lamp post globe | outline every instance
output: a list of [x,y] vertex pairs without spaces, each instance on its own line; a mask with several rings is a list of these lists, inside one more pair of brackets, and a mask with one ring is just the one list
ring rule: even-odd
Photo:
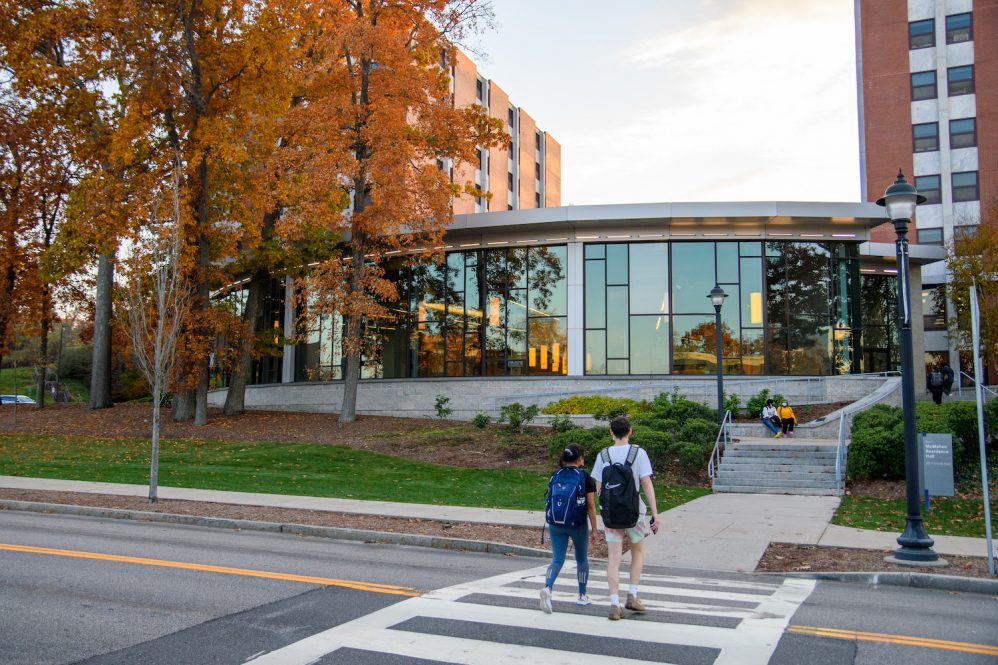
[[907,182],[900,168],[897,179],[876,203],[884,208],[895,229],[899,309],[899,331],[902,373],[902,400],[906,487],[906,523],[903,533],[897,539],[899,547],[889,561],[911,565],[928,565],[944,563],[932,548],[934,542],[926,533],[921,514],[919,491],[919,456],[917,447],[914,394],[914,366],[912,344],[912,322],[909,277],[908,242],[907,233],[917,205],[926,201],[926,197],[918,193],[916,188]]
[[717,402],[718,422],[723,425],[724,417],[722,347],[722,327],[720,313],[724,300],[728,296],[719,285],[716,284],[711,290],[707,297],[711,302],[715,310],[716,340],[717,393]]

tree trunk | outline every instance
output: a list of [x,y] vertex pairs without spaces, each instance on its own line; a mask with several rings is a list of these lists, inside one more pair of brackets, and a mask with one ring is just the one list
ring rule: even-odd
[[97,285],[95,304],[93,348],[89,407],[91,410],[109,408],[113,406],[111,395],[111,368],[112,364],[111,341],[112,291],[114,270],[111,255],[101,254],[98,260]]
[[[206,354],[196,360],[196,370],[198,374],[198,381],[195,396],[195,404],[194,425],[202,426],[208,424],[208,400],[210,361],[210,355]],[[208,280],[208,274],[210,258],[210,251],[208,238],[203,234],[198,238],[199,261],[198,303],[200,311],[207,314],[210,308],[210,286]],[[206,326],[201,329],[200,334],[207,336],[211,334],[211,328]],[[204,169],[204,187],[207,187],[206,163],[202,160],[202,165]]]
[[152,436],[151,447],[150,481],[149,490],[149,503],[158,503],[158,462],[160,427],[160,403],[162,391],[158,383],[153,390]]
[[194,392],[188,388],[174,393],[173,398],[173,421],[180,422],[192,420],[194,416]]
[[[356,405],[360,374],[363,333],[363,322],[360,316],[349,316],[346,321],[345,349],[349,350],[346,356],[343,401],[338,421],[341,424],[354,422],[356,418]],[[363,243],[359,233],[354,233],[351,262],[353,266],[350,275],[350,292],[354,298],[359,299],[363,294],[362,271],[364,267]]]
[[249,282],[246,305],[243,315],[243,330],[247,336],[242,342],[239,363],[233,372],[230,380],[223,411],[225,415],[229,416],[242,414],[245,409],[245,389],[252,369],[253,355],[256,339],[259,307],[263,292],[269,276],[266,271],[259,271],[254,274]]
[[40,370],[37,382],[38,392],[36,399],[35,409],[44,409],[46,393],[45,386],[47,377],[48,357],[48,330],[50,322],[50,301],[49,288],[46,284],[42,289],[39,353],[38,365]]

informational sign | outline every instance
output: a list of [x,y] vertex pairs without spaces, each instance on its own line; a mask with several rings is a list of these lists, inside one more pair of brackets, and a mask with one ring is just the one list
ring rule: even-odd
[[920,460],[921,460],[919,477],[920,483],[920,494],[934,496],[954,496],[953,452],[952,433],[919,433],[918,438]]

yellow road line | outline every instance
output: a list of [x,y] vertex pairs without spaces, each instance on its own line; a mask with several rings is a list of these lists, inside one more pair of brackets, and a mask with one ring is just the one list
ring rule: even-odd
[[220,566],[91,552],[0,543],[0,550],[98,560],[201,571],[245,576],[347,588],[370,592],[414,597],[420,595],[414,588],[360,581],[347,580]]
[[880,642],[970,653],[986,655],[998,656],[998,647],[994,646],[921,637],[867,632],[797,625],[790,625],[786,630],[791,633],[860,641]]

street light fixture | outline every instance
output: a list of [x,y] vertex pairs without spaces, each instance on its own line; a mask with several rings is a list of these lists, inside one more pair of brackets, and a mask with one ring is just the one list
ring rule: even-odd
[[908,258],[908,226],[912,219],[917,205],[926,201],[926,197],[919,194],[914,186],[908,183],[900,169],[897,178],[876,203],[886,209],[886,214],[894,226],[897,235],[896,246],[900,329],[899,333],[902,370],[903,435],[904,439],[907,513],[904,531],[896,540],[900,546],[889,560],[910,565],[924,565],[939,561],[938,555],[932,548],[934,541],[927,535],[920,512],[920,501],[918,491],[919,463],[915,429],[914,376]]
[[715,284],[708,296],[715,310],[716,324],[716,347],[717,387],[717,404],[718,420],[719,424],[723,424],[724,418],[723,384],[722,347],[722,329],[720,313],[724,300],[728,296],[719,285]]

